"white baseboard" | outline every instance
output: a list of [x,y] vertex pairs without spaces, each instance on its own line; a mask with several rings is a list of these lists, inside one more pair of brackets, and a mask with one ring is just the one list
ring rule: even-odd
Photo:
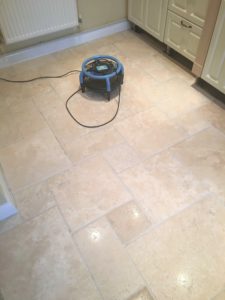
[[27,48],[15,51],[11,53],[7,53],[1,56],[0,57],[0,69],[8,67],[15,64],[36,58],[43,56],[62,50],[72,47],[80,45],[93,40],[105,37],[112,34],[127,30],[130,28],[130,22],[126,21],[121,21],[95,30],[81,33],[78,33],[61,38],[43,43]]

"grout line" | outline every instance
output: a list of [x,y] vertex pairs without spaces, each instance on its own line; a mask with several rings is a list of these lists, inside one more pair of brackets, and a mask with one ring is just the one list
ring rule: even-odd
[[101,214],[95,218],[86,223],[85,223],[82,225],[78,227],[73,231],[72,229],[71,231],[72,235],[75,235],[80,231],[97,222],[101,219],[105,217],[109,214],[116,209],[117,209],[122,206],[127,204],[133,200],[134,199],[128,199],[130,200],[126,200],[126,201],[115,206],[113,206],[108,210]]
[[102,300],[106,300],[103,295],[100,288],[97,283],[93,274],[90,269],[88,264],[83,254],[82,253],[80,248],[74,236],[71,236],[72,239],[74,244],[75,245],[77,250],[84,265],[86,267],[87,271],[89,274],[99,294],[102,299]]
[[[128,247],[143,237],[150,233],[154,230],[157,229],[169,221],[172,220],[178,216],[191,209],[196,205],[207,200],[207,196],[214,195],[214,193],[212,192],[208,192],[198,200],[195,201],[189,204],[178,210],[173,214],[169,216],[161,221],[157,223],[153,224],[138,236],[127,243],[126,242],[126,247]],[[216,200],[219,201],[219,199]]]
[[[4,231],[5,232],[0,233],[0,236],[12,231],[17,229],[19,227],[26,224],[27,223],[31,222],[40,217],[44,215],[50,211],[52,209],[57,208],[56,204],[52,206],[43,211],[32,217],[28,218],[24,218],[20,213],[18,214],[22,219],[22,223],[18,224],[14,226],[8,230]],[[10,219],[11,218],[7,219],[10,220]],[[13,219],[13,216],[12,217]]]
[[[139,269],[134,262],[125,244],[122,242],[117,233],[114,229],[111,223],[108,219],[106,215],[106,220],[109,225],[109,226],[113,232],[115,237],[118,241],[123,249],[127,254],[129,258],[129,259],[137,272],[145,285],[145,287],[147,287],[150,292],[151,296],[155,299],[153,300],[156,300],[155,296],[153,297],[154,293],[153,293],[151,288],[149,286],[147,282],[142,274]],[[139,292],[138,290],[137,292]]]
[[41,111],[37,105],[36,104],[34,100],[32,99],[33,104],[39,112],[41,116],[42,116],[46,123],[46,124],[51,132],[55,138],[59,146],[66,157],[67,157],[71,164],[72,164],[72,162],[68,156],[67,155],[64,148],[58,138],[55,134],[50,125],[48,120],[45,116]]

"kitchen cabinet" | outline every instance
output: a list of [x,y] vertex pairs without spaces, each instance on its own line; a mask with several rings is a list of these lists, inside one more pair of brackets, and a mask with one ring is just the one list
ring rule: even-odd
[[195,61],[202,32],[203,27],[206,18],[208,6],[210,0],[169,0],[166,27],[164,39],[164,43],[178,52],[190,60],[194,62]]
[[193,62],[195,59],[202,31],[201,27],[198,26],[190,22],[176,14],[169,11],[168,13],[167,20],[165,36],[165,43],[172,48]]
[[168,0],[129,0],[128,18],[129,20],[143,29],[159,40],[163,42],[166,21],[168,2]]
[[188,20],[197,25],[201,27],[203,27],[203,26],[205,22],[205,17],[206,17],[209,0],[170,0],[169,3],[169,10]]
[[207,56],[205,64],[203,69],[202,78],[220,91],[225,94],[225,37],[225,0],[222,0],[216,24],[212,38]]
[[128,5],[128,19],[135,24],[142,28],[144,27],[145,14],[145,10],[146,0],[129,0]]

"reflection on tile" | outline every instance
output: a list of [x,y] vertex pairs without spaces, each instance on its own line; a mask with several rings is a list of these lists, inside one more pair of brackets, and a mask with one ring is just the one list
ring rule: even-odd
[[224,199],[225,195],[225,188],[224,184],[225,180],[225,135],[218,130],[214,128],[210,128],[195,135],[183,143],[177,145],[173,148],[173,152],[176,157],[182,164],[185,168],[189,168],[196,178],[201,181],[205,183],[207,190],[211,191],[220,196]]
[[141,233],[147,229],[150,225],[150,223],[142,211],[137,205],[134,201],[132,201],[112,211],[107,217],[116,233],[120,238],[122,242],[128,242],[139,235]]
[[72,231],[76,230],[86,224],[101,216],[109,211],[114,207],[121,205],[132,199],[130,195],[112,171],[106,162],[100,157],[96,157],[86,160],[73,169],[55,177],[49,180],[49,185],[64,216]]
[[143,208],[146,214],[153,223],[158,223],[194,202],[199,200],[208,192],[205,185],[204,185],[193,176],[191,172],[173,158],[172,154],[169,152],[163,152],[144,162],[145,166],[140,165],[120,173],[120,177],[134,195],[134,197]]
[[137,155],[132,148],[128,145],[124,143],[124,144],[119,145],[111,148],[105,151],[103,154],[105,158],[115,170],[116,172],[120,172],[140,162],[140,160]]
[[168,299],[181,300],[189,300],[210,299],[215,295],[217,291],[223,288],[225,275],[225,258],[223,254],[225,250],[224,230],[225,226],[225,207],[213,197],[200,202],[191,208],[171,219],[153,231],[142,237],[137,241],[128,247],[129,252],[138,268],[151,288],[157,299],[162,300]]
[[129,143],[142,157],[142,158],[146,158],[180,141],[185,138],[186,132],[177,126],[171,121],[167,118],[165,114],[161,113],[158,109],[153,108],[149,110],[138,114],[133,117],[128,118],[123,121],[119,122],[115,125],[116,129],[126,138]]
[[67,299],[96,300],[101,299],[91,278],[82,262],[78,252],[70,236],[67,231],[60,215],[56,209],[52,209],[42,216],[20,226],[13,230],[2,235],[0,242],[0,277],[2,292],[4,296],[5,300],[16,300],[21,299],[25,300],[38,299],[58,300]]
[[134,295],[130,298],[127,300],[153,300],[153,299],[148,290],[146,289],[148,288],[144,288],[144,289],[140,291],[136,294]]
[[70,162],[62,150],[52,133],[48,129],[44,129],[31,136],[16,143],[0,150],[0,159],[10,187],[14,190],[21,188],[27,185],[35,183],[48,177],[57,172],[64,170],[70,166]]
[[49,187],[47,182],[46,181],[42,183],[19,191],[15,193],[14,194],[18,209],[23,217],[26,219],[29,219],[38,215],[48,209],[56,205],[55,200],[55,199],[53,194]]
[[111,300],[123,300],[128,298],[144,287],[144,284],[138,273],[126,252],[106,220],[102,218],[101,220],[90,225],[86,228],[77,233],[75,237],[81,252],[85,259],[92,274],[95,279],[96,283],[103,295],[104,299]]

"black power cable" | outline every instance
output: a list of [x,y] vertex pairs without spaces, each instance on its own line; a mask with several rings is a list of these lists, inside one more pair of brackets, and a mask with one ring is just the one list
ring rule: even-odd
[[[102,127],[112,122],[116,117],[119,111],[120,105],[120,98],[121,92],[121,88],[119,85],[119,95],[117,108],[115,113],[113,117],[108,121],[104,123],[97,125],[88,125],[84,124],[77,120],[71,112],[68,106],[69,103],[73,96],[74,96],[79,92],[82,90],[80,88],[71,95],[69,97],[66,101],[66,109],[72,119],[78,124],[83,127],[88,128],[93,128],[91,129]],[[74,73],[79,73],[82,71],[78,70],[73,70],[64,74],[56,76],[42,76],[26,80],[10,80],[6,78],[1,78],[0,76],[0,81],[2,81],[10,83],[27,83],[32,82],[38,80],[49,79],[53,78],[53,79],[57,78],[61,78],[65,77]]]
[[27,83],[32,82],[36,80],[49,79],[54,78],[52,79],[57,78],[61,78],[65,77],[74,73],[79,73],[82,71],[78,70],[74,70],[70,71],[64,74],[56,76],[42,76],[26,80],[10,80],[5,78],[1,78],[0,76],[0,80],[3,81],[10,83]]
[[86,125],[77,120],[71,112],[68,106],[69,103],[73,96],[75,96],[79,91],[80,93],[81,89],[79,89],[75,92],[67,99],[66,104],[66,108],[69,114],[73,120],[81,126],[86,128],[90,128],[92,129],[102,127],[112,122],[116,117],[119,111],[120,105],[121,88],[119,85],[119,91],[117,107],[116,111],[114,115],[110,120],[98,125]]

